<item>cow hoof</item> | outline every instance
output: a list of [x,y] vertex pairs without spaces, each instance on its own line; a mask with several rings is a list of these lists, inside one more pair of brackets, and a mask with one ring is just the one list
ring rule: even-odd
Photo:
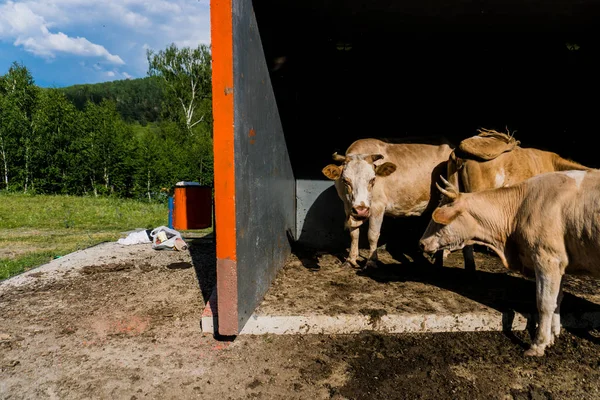
[[356,269],[361,267],[355,262],[351,262],[353,261],[346,260],[342,265],[343,268],[352,268]]
[[539,357],[544,355],[544,347],[540,346],[533,344],[535,345],[531,345],[530,349],[524,352],[524,355],[528,357],[535,356]]

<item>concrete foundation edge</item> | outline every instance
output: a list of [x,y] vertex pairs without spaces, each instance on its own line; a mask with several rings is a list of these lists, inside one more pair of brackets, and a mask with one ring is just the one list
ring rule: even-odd
[[[481,312],[442,315],[438,314],[404,314],[384,315],[378,318],[360,314],[343,314],[332,316],[323,315],[283,316],[252,315],[239,334],[257,335],[268,334],[354,334],[366,331],[372,331],[386,333],[462,332],[517,330],[526,330],[530,316],[517,313]],[[572,315],[568,314],[561,316],[562,326],[566,328],[595,328],[600,327],[600,312],[591,312],[578,315]],[[202,318],[202,332],[215,334],[218,328],[216,324],[216,316],[211,313],[208,303]]]

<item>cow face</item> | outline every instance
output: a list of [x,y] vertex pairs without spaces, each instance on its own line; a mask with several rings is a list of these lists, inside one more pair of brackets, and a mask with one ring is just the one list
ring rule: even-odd
[[396,170],[396,165],[390,162],[386,162],[380,165],[376,165],[375,162],[384,158],[382,154],[355,154],[347,156],[341,156],[334,153],[333,158],[337,161],[343,161],[342,165],[331,164],[325,167],[322,171],[325,176],[333,180],[340,180],[343,186],[343,189],[340,195],[349,206],[350,213],[350,217],[356,220],[363,220],[369,217],[370,213],[371,201],[376,178],[388,176]]
[[440,250],[444,250],[453,251],[461,249],[473,238],[477,228],[475,219],[466,211],[464,195],[459,193],[457,188],[441,177],[446,186],[445,190],[436,183],[437,187],[446,198],[434,212],[425,232],[422,236],[419,242],[420,247],[427,253],[433,254]]

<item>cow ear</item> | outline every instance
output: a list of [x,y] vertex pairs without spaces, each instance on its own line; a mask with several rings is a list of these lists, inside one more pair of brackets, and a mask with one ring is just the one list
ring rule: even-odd
[[332,180],[336,180],[337,179],[341,176],[342,169],[343,168],[334,164],[330,164],[328,165],[322,169],[322,173],[328,178]]
[[396,169],[396,165],[390,162],[386,162],[376,167],[375,171],[377,176],[383,176],[381,177],[387,176],[393,173]]
[[432,215],[433,221],[437,223],[442,225],[446,225],[452,222],[455,218],[459,216],[462,211],[456,207],[447,206],[445,207],[439,207],[435,209]]

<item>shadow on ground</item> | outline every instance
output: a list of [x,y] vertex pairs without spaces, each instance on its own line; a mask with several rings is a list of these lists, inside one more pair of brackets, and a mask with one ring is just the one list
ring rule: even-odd
[[191,256],[193,265],[204,302],[206,303],[209,299],[213,290],[216,285],[216,249],[214,235],[200,238],[186,239]]

